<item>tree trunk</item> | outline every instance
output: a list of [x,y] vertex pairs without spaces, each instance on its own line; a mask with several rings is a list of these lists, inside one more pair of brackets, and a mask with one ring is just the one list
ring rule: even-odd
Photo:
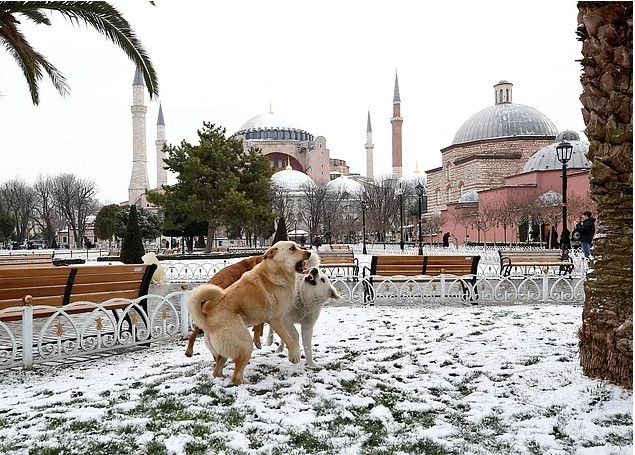
[[588,276],[582,326],[579,333],[580,363],[586,375],[610,381],[627,388],[632,388],[632,312],[633,308],[632,241],[633,237],[632,196],[632,2],[578,2],[578,35],[582,43],[582,59],[583,73],[581,77],[583,92],[580,98],[587,135],[590,141],[589,159],[592,163],[590,178],[592,196],[598,208],[598,237],[594,240],[592,272]]

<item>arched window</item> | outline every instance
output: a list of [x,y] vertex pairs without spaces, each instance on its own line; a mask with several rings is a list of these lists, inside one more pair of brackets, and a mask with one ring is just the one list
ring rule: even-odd
[[464,192],[464,184],[465,183],[461,182],[459,184],[459,198],[463,196]]
[[448,161],[446,164],[446,179],[449,180],[451,179],[451,170],[450,172],[451,163]]
[[449,184],[446,189],[447,195],[447,201],[448,203],[451,202],[451,187]]
[[509,89],[506,89],[506,100],[507,102],[511,102],[509,94]]
[[440,195],[440,190],[438,187],[435,191],[435,197],[436,205],[440,205],[441,204]]
[[502,103],[503,101],[503,92],[502,88],[499,92],[499,103]]

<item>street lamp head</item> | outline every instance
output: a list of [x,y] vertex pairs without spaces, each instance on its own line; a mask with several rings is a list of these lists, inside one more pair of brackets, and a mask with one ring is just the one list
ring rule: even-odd
[[573,146],[568,141],[564,140],[556,146],[557,159],[563,164],[566,164],[571,158],[573,150]]
[[415,186],[416,191],[419,196],[422,196],[424,192],[424,187],[419,181]]

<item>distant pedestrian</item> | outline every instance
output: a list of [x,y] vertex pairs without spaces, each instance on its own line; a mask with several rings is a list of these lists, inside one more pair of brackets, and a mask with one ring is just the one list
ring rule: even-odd
[[314,247],[315,245],[316,250],[319,250],[319,248],[321,245],[321,240],[319,235],[315,235],[313,242]]
[[576,226],[576,230],[580,233],[580,240],[583,253],[585,258],[589,258],[590,254],[590,250],[595,233],[595,219],[592,215],[592,212],[588,210],[582,213],[586,218],[580,223]]
[[443,247],[449,247],[449,242],[451,233],[447,232],[443,235]]
[[303,234],[300,239],[300,245],[303,247],[305,247],[306,243],[306,238]]
[[464,239],[464,244],[467,244],[471,242],[469,234],[466,234],[465,238]]
[[560,241],[560,246],[562,250],[571,250],[570,231],[566,228],[562,230]]
[[551,229],[550,248],[555,249],[557,249],[559,246],[558,238],[558,234],[556,230],[553,228]]

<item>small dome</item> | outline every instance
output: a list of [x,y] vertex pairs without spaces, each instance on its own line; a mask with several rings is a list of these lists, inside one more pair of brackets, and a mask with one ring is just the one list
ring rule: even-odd
[[501,103],[484,109],[475,114],[462,125],[455,135],[452,144],[461,144],[486,139],[520,136],[556,136],[558,131],[554,124],[545,115],[533,108],[524,105],[511,103]]
[[273,174],[271,178],[272,183],[276,184],[281,187],[288,190],[297,191],[301,190],[304,185],[313,185],[314,183],[312,179],[308,175],[296,170],[284,169],[286,170],[279,171]]
[[551,206],[560,205],[562,202],[562,197],[561,193],[556,192],[552,190],[550,190],[537,198],[536,203],[542,206]]
[[358,182],[352,178],[345,176],[341,176],[329,181],[326,185],[326,188],[330,191],[341,193],[347,193],[350,195],[357,195],[363,192],[363,186]]
[[567,168],[584,169],[591,169],[591,164],[586,157],[589,148],[589,144],[580,140],[579,134],[574,131],[563,131],[557,135],[555,142],[541,149],[532,156],[527,162],[523,168],[522,173],[540,170],[545,170],[562,169],[562,164],[557,157],[556,147],[561,141],[566,140],[572,144],[573,148],[572,155],[570,160],[567,164]]
[[473,190],[470,190],[465,193],[460,197],[458,201],[459,203],[476,202],[478,201],[478,195],[477,191]]

